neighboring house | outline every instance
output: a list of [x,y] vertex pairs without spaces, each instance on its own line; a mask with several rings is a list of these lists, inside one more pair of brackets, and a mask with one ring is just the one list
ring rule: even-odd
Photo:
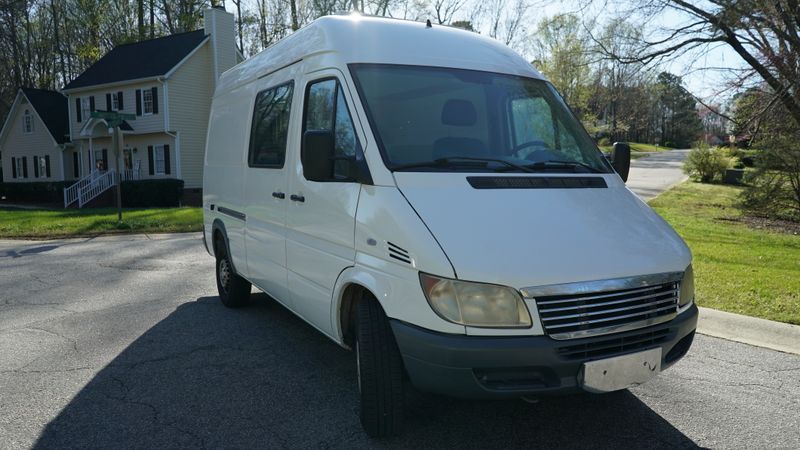
[[[199,201],[201,186],[206,133],[211,101],[217,80],[221,73],[242,60],[235,46],[234,16],[221,8],[212,8],[204,11],[204,29],[118,46],[65,86],[63,92],[67,106],[58,110],[64,114],[68,136],[61,144],[61,154],[53,154],[50,159],[59,161],[51,169],[52,180],[76,181],[74,187],[66,189],[65,203],[76,201],[80,191],[98,191],[88,187],[99,174],[116,168],[111,137],[105,120],[91,117],[93,111],[117,111],[135,115],[135,119],[123,124],[123,149],[117,164],[124,179],[182,179],[190,201]],[[23,137],[7,144],[0,141],[4,173],[11,173],[10,154],[33,155],[42,144]],[[13,121],[23,120],[21,108],[12,109]],[[35,181],[30,176],[16,181]]]
[[64,150],[69,144],[69,129],[67,115],[67,98],[58,92],[35,89],[24,88],[19,90],[0,133],[0,154],[2,161],[3,182],[39,182],[64,180]]

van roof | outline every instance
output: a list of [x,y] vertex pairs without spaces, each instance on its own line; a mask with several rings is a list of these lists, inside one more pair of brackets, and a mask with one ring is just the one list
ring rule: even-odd
[[351,14],[335,16],[324,16],[314,21],[256,55],[226,71],[219,80],[217,93],[226,91],[307,57],[324,53],[332,53],[342,64],[357,63],[378,63],[433,66],[471,69],[542,78],[529,62],[498,41],[473,32],[447,26],[435,25],[427,27],[426,23]]

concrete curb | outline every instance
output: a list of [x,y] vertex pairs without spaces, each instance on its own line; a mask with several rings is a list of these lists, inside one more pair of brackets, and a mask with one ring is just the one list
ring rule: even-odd
[[788,353],[800,355],[800,326],[788,324],[700,307],[699,318],[697,332],[706,335]]

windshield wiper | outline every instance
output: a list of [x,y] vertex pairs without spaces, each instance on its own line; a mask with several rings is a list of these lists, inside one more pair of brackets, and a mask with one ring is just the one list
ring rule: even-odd
[[554,169],[570,169],[574,170],[579,167],[583,168],[592,173],[604,173],[604,172],[596,168],[581,162],[575,161],[548,160],[546,161],[541,161],[526,165],[525,167],[529,169],[539,170]]
[[[396,171],[399,170],[430,167],[435,168],[451,167],[456,166],[459,161],[464,162],[481,162],[488,163],[492,162],[499,163],[511,168],[524,172],[532,173],[536,171],[527,166],[520,165],[498,158],[469,157],[459,156],[438,158],[431,161],[420,162],[398,165],[392,169]],[[483,168],[489,168],[487,163]],[[499,168],[494,171],[500,171]]]

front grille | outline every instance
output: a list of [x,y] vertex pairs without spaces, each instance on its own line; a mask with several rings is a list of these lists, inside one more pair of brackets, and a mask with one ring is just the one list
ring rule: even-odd
[[678,302],[679,282],[669,282],[650,286],[610,291],[563,295],[537,296],[535,299],[545,332],[555,339],[567,339],[604,334],[642,327],[669,320],[676,315]]
[[653,331],[621,337],[616,337],[608,339],[566,346],[558,348],[558,354],[563,357],[569,359],[586,359],[610,356],[653,347],[667,340],[670,330],[668,329],[662,329]]

